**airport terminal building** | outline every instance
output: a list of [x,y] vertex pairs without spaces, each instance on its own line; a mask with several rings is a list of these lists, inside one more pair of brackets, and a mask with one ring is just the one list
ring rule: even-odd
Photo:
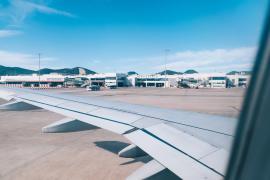
[[47,88],[74,87],[83,87],[95,85],[102,87],[114,88],[121,87],[125,87],[166,88],[172,87],[187,88],[219,88],[242,87],[247,87],[249,82],[250,76],[249,74],[243,73],[225,74],[227,73],[200,73],[188,74],[166,75],[154,74],[138,75],[136,74],[128,76],[127,74],[123,73],[97,73],[99,74],[83,75],[78,75],[66,76],[58,74],[50,74],[38,76],[37,74],[29,75],[7,76],[0,76],[0,85],[12,87]]
[[39,75],[35,74],[31,75],[4,76],[0,76],[0,85],[10,87],[16,87],[20,88],[21,87],[36,88],[40,87],[41,88],[49,88],[72,87],[85,87],[91,85],[97,85],[103,87],[122,87],[129,86],[129,83],[127,79],[127,75],[122,73],[99,73],[101,74],[85,75],[70,75],[66,76],[58,74]]
[[90,83],[90,85],[97,85],[103,87],[124,87],[129,86],[128,80],[127,79],[127,75],[123,73],[101,73],[97,74],[89,75],[86,77],[89,79]]
[[219,88],[242,87],[247,87],[249,82],[250,76],[251,75],[237,73],[232,75],[228,75],[225,73],[196,73],[192,74],[188,74],[168,75],[161,75],[157,74],[151,75],[135,75],[129,76],[127,77],[129,81],[130,86],[139,87],[168,87],[191,88]]
[[34,75],[27,75],[7,76],[0,76],[0,85],[10,87],[16,87],[20,88],[21,87],[36,88],[40,87],[41,88],[59,88],[64,86],[65,78],[64,76],[57,74],[51,74],[38,76],[37,74],[32,74]]

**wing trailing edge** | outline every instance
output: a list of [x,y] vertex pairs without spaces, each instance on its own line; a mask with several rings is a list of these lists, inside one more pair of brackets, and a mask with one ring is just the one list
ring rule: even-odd
[[[220,149],[207,143],[200,140],[188,134],[187,134],[165,124],[159,124],[148,128],[139,130],[125,135],[130,141],[138,146],[164,166],[180,177],[184,179],[223,179],[226,166],[226,160],[227,156],[223,156],[221,153],[222,156],[215,156],[216,152],[220,152]],[[218,166],[215,165],[214,161],[220,165]],[[222,152],[226,154],[225,151]]]

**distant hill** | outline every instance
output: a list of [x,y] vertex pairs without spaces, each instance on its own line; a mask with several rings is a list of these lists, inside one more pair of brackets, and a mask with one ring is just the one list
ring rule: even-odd
[[166,74],[167,75],[171,75],[184,74],[182,72],[178,72],[170,70],[165,70],[167,71],[163,71],[156,74],[165,75]]
[[[84,74],[93,74],[97,73],[93,71],[85,68],[79,67],[74,67],[76,68],[71,68],[55,69],[51,69],[45,68],[40,70],[40,73],[43,74],[57,73],[60,74],[67,75]],[[1,66],[0,64],[0,76],[9,75],[27,75],[31,74],[38,73],[38,71],[31,70],[17,67],[11,67]]]
[[183,73],[186,74],[193,74],[198,73],[198,72],[192,69],[188,70],[187,70]]
[[27,69],[16,67],[9,67],[1,66],[0,64],[0,76],[7,75],[16,75],[23,74],[28,75],[26,74],[31,74],[35,73],[35,71]]
[[239,73],[239,71],[232,71],[228,73],[226,74],[228,75],[234,75]]
[[45,68],[40,70],[40,73],[43,74],[57,73],[60,74],[67,75],[82,74],[95,74],[97,73],[93,71],[85,68],[79,67],[74,67],[76,68],[71,68],[55,69],[51,69]]
[[129,75],[138,75],[138,73],[134,71],[130,71],[126,74]]
[[251,74],[251,71],[232,71],[226,74],[229,75],[234,75],[238,74],[249,75]]

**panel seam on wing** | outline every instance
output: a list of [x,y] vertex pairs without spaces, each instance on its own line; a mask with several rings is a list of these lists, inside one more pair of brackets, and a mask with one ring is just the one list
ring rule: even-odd
[[136,128],[136,127],[130,124],[129,124],[122,122],[121,122],[114,120],[102,117],[101,117],[94,115],[93,115],[86,113],[74,110],[61,107],[60,107],[56,105],[52,105],[45,103],[44,103],[37,101],[26,99],[27,98],[17,97],[24,100],[41,104],[57,108],[70,111],[77,113],[86,115],[91,116],[97,118],[98,118],[109,121],[117,123],[126,125],[130,126],[134,128]]
[[192,159],[204,166],[208,168],[217,174],[223,177],[225,177],[224,175],[213,168],[205,164],[198,159],[197,159],[193,157],[187,153],[178,148],[164,140],[160,138],[154,134],[150,132],[143,128],[142,127],[141,131],[149,135],[155,139],[158,140],[163,143],[172,148],[178,151],[186,156],[187,156]]
[[168,122],[176,124],[178,124],[190,127],[199,129],[212,132],[225,135],[228,136],[234,137],[233,135],[226,133],[216,131],[209,129],[207,129],[191,125],[183,123],[176,122],[165,119],[160,118],[146,115],[134,112],[122,110],[117,108],[109,107],[102,106],[88,103],[84,102],[82,102],[74,100],[63,98],[50,95],[43,94],[34,92],[33,94],[42,95],[40,96],[45,96],[53,98],[60,99],[68,101],[75,102],[83,104],[91,105],[94,106],[108,109],[115,110],[128,113],[133,114],[134,114],[150,118],[152,118]]

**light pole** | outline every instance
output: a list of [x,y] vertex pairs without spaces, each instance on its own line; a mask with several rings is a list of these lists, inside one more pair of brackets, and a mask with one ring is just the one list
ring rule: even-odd
[[38,53],[38,61],[39,59],[38,66],[39,70],[38,70],[39,84],[39,89],[41,84],[40,81],[40,59],[41,53]]
[[165,88],[167,85],[167,62],[168,54],[170,51],[170,49],[165,49],[165,74],[164,72],[165,78]]

